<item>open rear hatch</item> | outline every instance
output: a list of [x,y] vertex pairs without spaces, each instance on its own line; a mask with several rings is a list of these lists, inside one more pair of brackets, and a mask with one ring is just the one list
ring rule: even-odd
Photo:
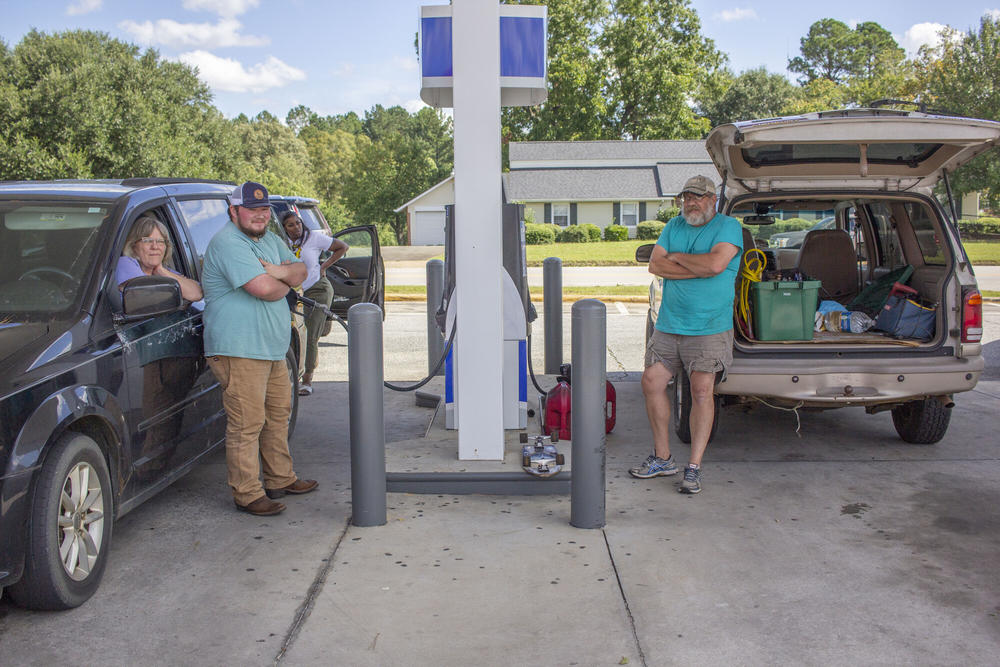
[[[824,245],[818,249],[820,234],[804,253],[820,257],[819,265],[830,265],[834,247],[841,244],[846,266],[839,273],[854,271],[859,277],[858,292],[891,271],[911,263],[919,279],[921,294],[911,295],[916,303],[943,305],[948,269],[958,248],[946,242],[948,223],[930,199],[934,185],[944,176],[976,156],[1000,144],[1000,122],[882,109],[857,109],[726,124],[711,130],[705,145],[724,181],[728,212],[738,217],[749,208],[759,213],[785,205],[820,216],[822,206],[802,203],[836,194],[828,208],[838,210],[838,230],[823,231]],[[830,350],[830,346],[885,345],[929,348],[940,344],[947,329],[945,318],[939,314],[935,333],[929,341],[874,333],[805,333],[815,314],[809,299],[791,290],[791,280],[784,290],[763,292],[757,284],[750,291],[771,308],[783,308],[786,300],[800,298],[805,304],[798,316],[803,336],[779,333],[785,329],[776,323],[777,338],[763,341],[759,329],[748,336],[737,335],[738,347],[793,346]],[[819,303],[827,298],[827,278],[809,274],[801,286],[819,292]],[[795,269],[799,266],[781,266],[773,268]]]
[[726,185],[726,197],[755,192],[827,189],[882,191],[919,191],[928,193],[945,172],[951,172],[977,155],[1000,144],[1000,122],[882,109],[856,109],[726,124],[713,129],[706,140],[706,147]]

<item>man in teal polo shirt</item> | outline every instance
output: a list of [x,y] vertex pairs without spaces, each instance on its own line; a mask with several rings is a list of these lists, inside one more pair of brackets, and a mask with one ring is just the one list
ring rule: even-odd
[[691,454],[679,491],[696,495],[701,491],[701,464],[714,420],[714,387],[717,374],[732,363],[734,286],[742,244],[742,231],[738,219],[716,213],[715,185],[709,177],[695,176],[688,180],[681,191],[682,213],[666,224],[652,252],[648,271],[663,279],[662,299],[654,331],[647,345],[642,387],[654,441],[654,451],[643,463],[629,470],[634,477],[645,478],[674,475],[678,469],[671,455],[668,437],[670,413],[667,385],[672,378],[686,371],[690,381],[692,401],[690,414]]
[[[223,403],[227,414],[226,447],[228,478],[237,508],[255,515],[273,515],[285,510],[285,504],[271,500],[285,495],[307,493],[318,487],[315,480],[299,480],[294,473],[287,438],[291,404],[291,387],[284,360],[290,341],[290,311],[285,297],[290,288],[299,286],[308,273],[304,264],[296,259],[284,242],[266,229],[271,215],[267,189],[259,183],[247,182],[232,191],[229,210],[231,223],[224,226],[212,239],[205,253],[203,269],[205,352],[208,363],[223,389]],[[259,478],[263,464],[263,487]]]

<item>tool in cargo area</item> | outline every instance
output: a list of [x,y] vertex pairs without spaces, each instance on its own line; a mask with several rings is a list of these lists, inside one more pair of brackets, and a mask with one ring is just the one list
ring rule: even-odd
[[767,264],[767,255],[758,248],[752,248],[745,251],[742,257],[738,276],[739,288],[736,305],[736,323],[741,332],[748,338],[753,339],[753,326],[749,295],[751,283],[760,281]]
[[530,436],[526,433],[521,433],[519,437],[522,445],[522,468],[530,474],[540,477],[552,477],[560,471],[565,463],[564,455],[558,452],[555,445],[558,441],[558,436],[555,432],[551,436],[539,434]]
[[[541,413],[544,415],[543,430],[544,435],[554,434],[564,439],[571,440],[571,364],[562,364],[556,385],[544,395],[544,406]],[[612,383],[606,380],[605,421],[605,433],[610,433],[614,428],[616,421],[616,391]]]

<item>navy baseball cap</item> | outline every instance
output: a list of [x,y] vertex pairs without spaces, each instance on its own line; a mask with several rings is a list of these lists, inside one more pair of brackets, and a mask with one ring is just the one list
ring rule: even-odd
[[236,187],[230,196],[230,201],[233,206],[239,206],[252,209],[265,207],[269,206],[269,198],[267,188],[259,183],[247,181],[240,186]]

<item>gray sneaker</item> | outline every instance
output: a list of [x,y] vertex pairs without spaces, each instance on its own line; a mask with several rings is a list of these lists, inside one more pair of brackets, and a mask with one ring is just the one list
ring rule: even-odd
[[689,466],[684,469],[683,479],[679,489],[679,493],[696,494],[701,491],[701,472],[700,468],[694,468]]
[[650,454],[643,463],[636,467],[629,469],[629,473],[633,476],[638,478],[645,479],[660,476],[669,476],[677,474],[678,469],[672,456],[665,460],[658,457],[654,454]]

